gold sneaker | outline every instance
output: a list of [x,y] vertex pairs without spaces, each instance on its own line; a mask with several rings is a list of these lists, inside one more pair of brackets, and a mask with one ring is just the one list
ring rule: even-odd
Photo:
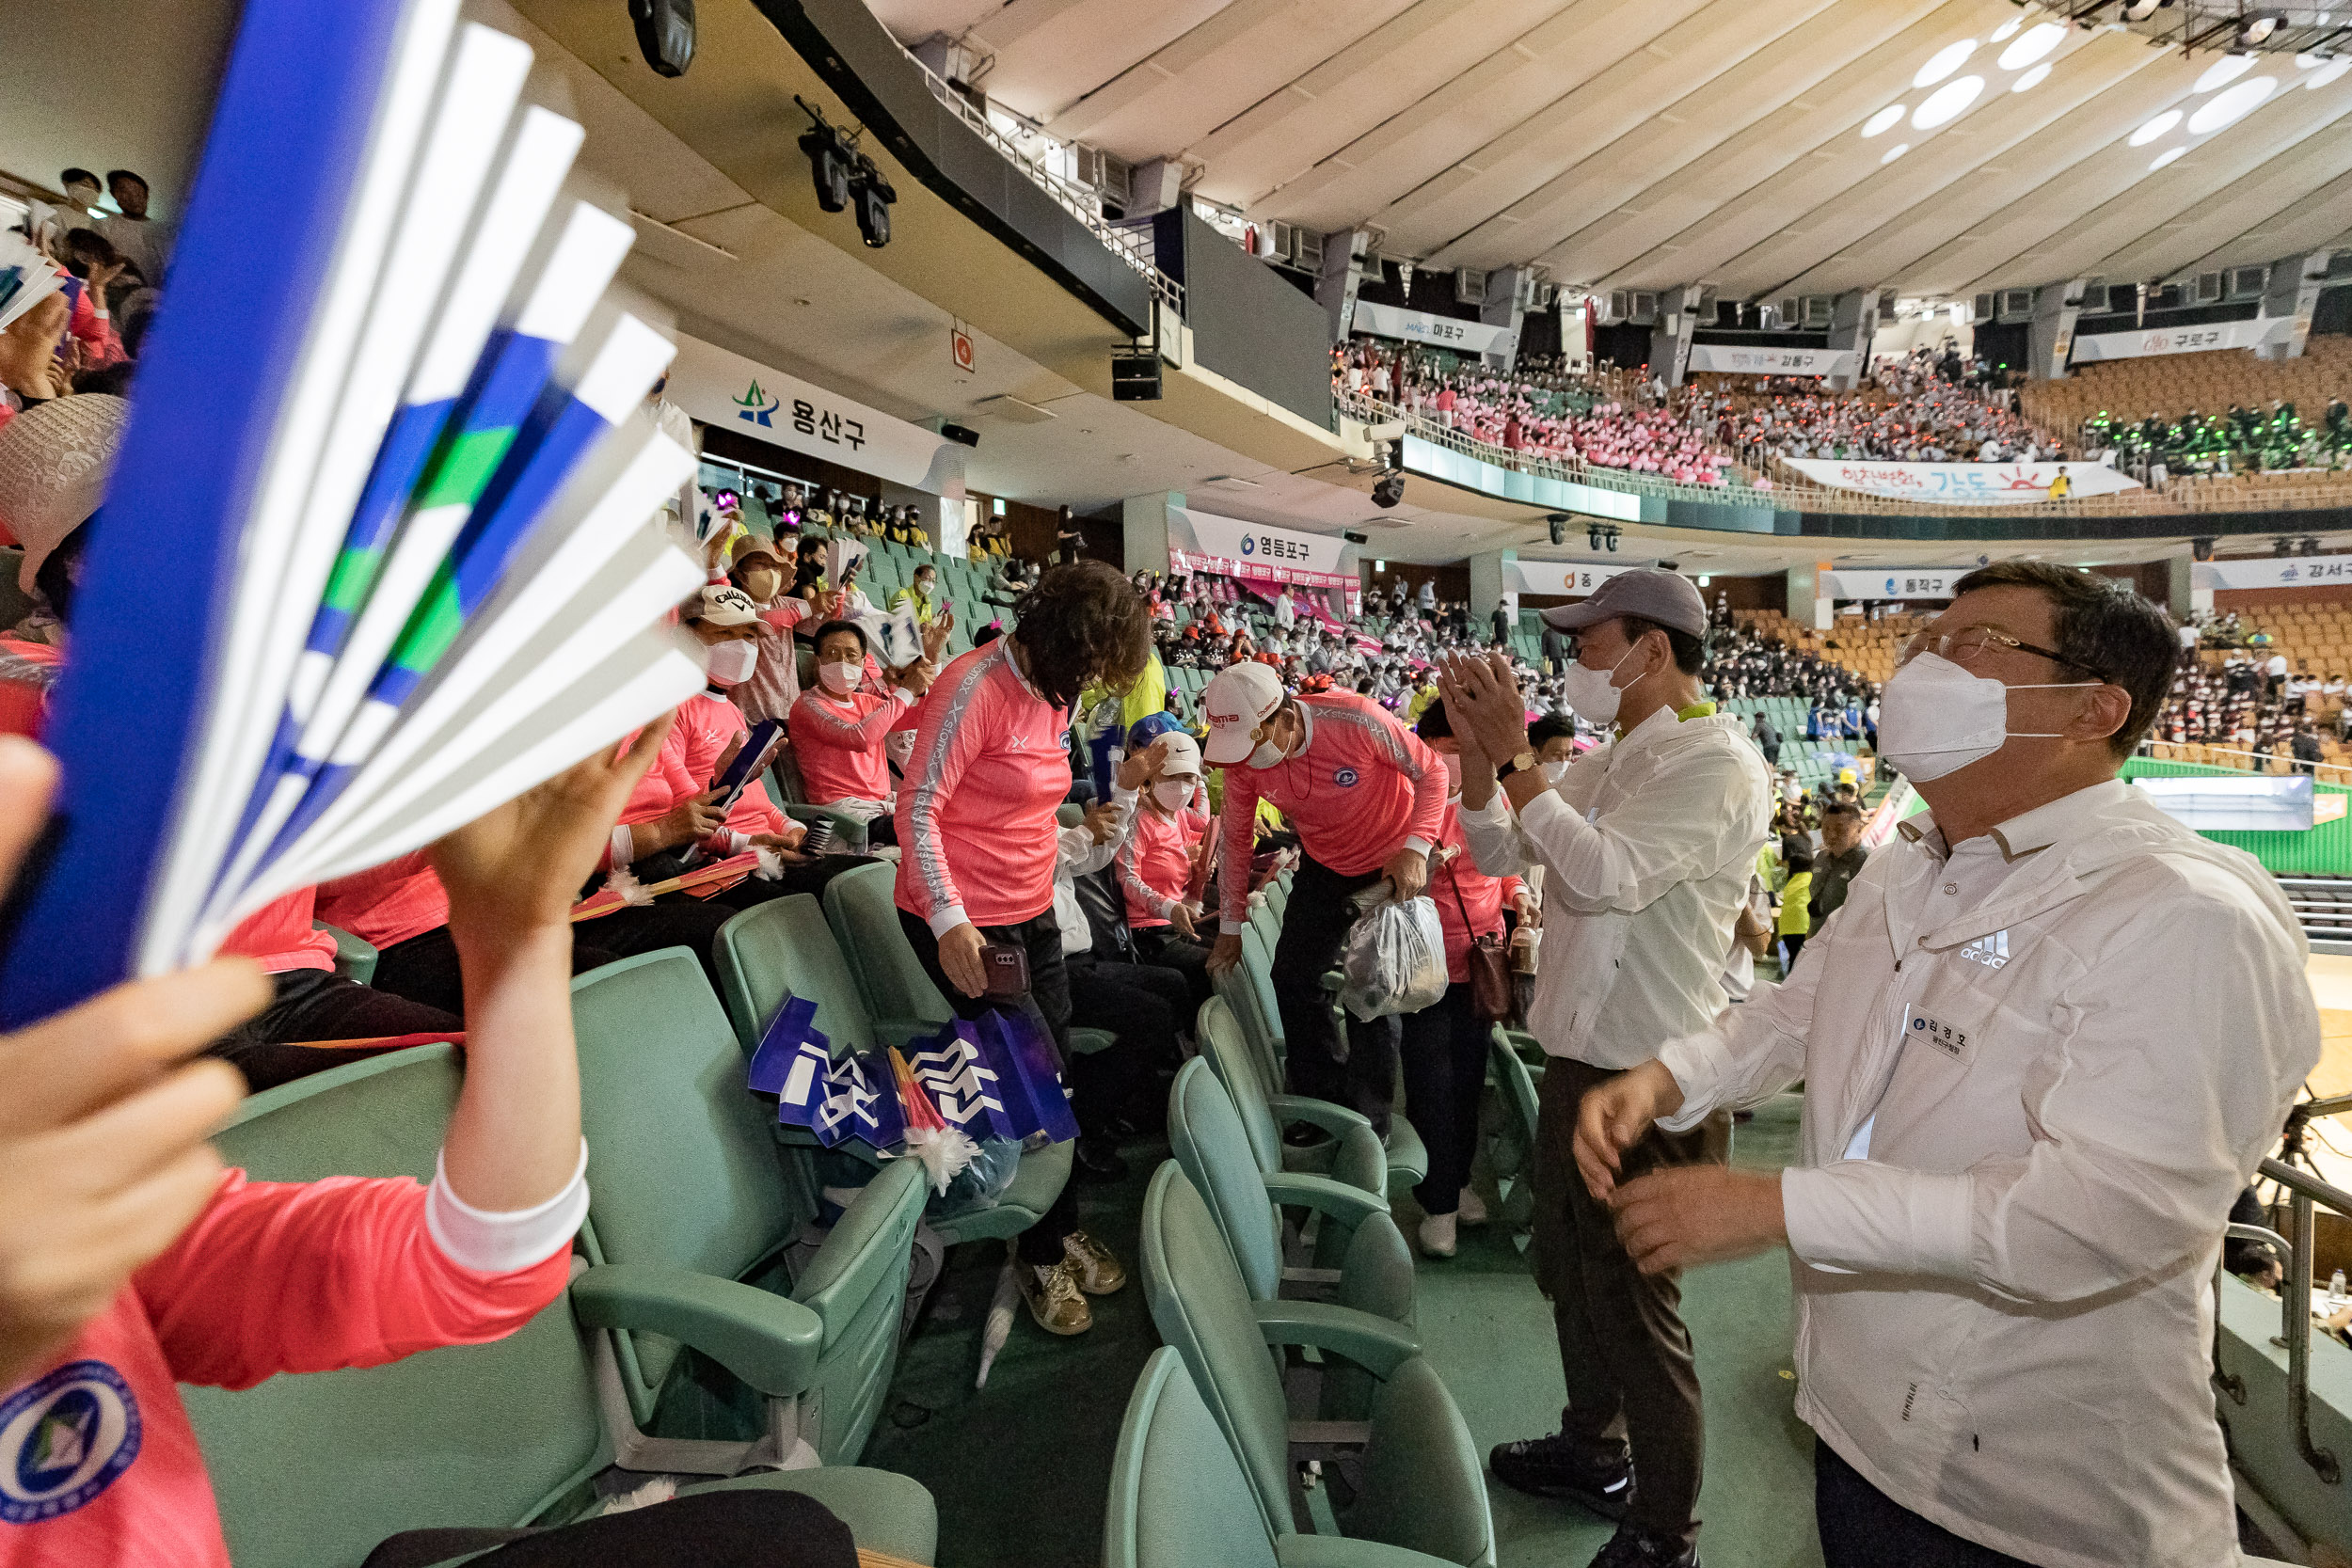
[[1075,1336],[1092,1327],[1091,1312],[1067,1264],[1035,1265],[1021,1263],[1015,1269],[1016,1282],[1036,1323],[1046,1332],[1059,1336]]
[[1079,1290],[1089,1295],[1105,1295],[1117,1292],[1127,1283],[1127,1274],[1110,1251],[1081,1231],[1069,1233],[1064,1240],[1066,1265]]

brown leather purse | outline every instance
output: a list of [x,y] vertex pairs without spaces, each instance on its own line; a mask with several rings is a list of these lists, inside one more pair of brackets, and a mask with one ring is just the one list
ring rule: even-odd
[[[1515,1011],[1515,991],[1509,958],[1499,936],[1490,933],[1474,935],[1466,956],[1473,1012],[1481,1022],[1502,1022],[1511,1019]],[[1449,879],[1467,931],[1471,926],[1470,918],[1456,878]]]

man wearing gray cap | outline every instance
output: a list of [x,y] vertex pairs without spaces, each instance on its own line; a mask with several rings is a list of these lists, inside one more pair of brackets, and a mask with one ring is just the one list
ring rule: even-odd
[[[1654,1057],[1666,1042],[1708,1026],[1727,1004],[1720,979],[1756,852],[1767,837],[1772,775],[1735,718],[1718,715],[1698,683],[1708,616],[1692,583],[1672,573],[1643,568],[1610,578],[1584,602],[1542,611],[1547,625],[1574,636],[1574,657],[1564,672],[1568,705],[1615,738],[1570,763],[1555,786],[1529,750],[1524,705],[1501,657],[1458,658],[1440,686],[1463,756],[1462,825],[1480,869],[1495,877],[1544,866],[1540,968],[1528,1021],[1549,1059],[1541,1085],[1534,1189],[1534,1257],[1538,1285],[1552,1303],[1568,1397],[1560,1434],[1498,1446],[1490,1458],[1497,1479],[1534,1495],[1569,1498],[1620,1524],[1595,1568],[1694,1568],[1703,1443],[1699,1388],[1675,1277],[1642,1275],[1620,1243],[1612,1212],[1581,1180],[1571,1151],[1579,1101],[1588,1087]],[[1653,1130],[1626,1153],[1627,1173],[1726,1158],[1729,1118],[1717,1117],[1677,1134]]]

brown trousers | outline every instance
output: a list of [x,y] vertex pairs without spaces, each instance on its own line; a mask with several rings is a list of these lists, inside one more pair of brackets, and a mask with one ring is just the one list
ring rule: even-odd
[[[1679,1285],[1675,1275],[1643,1276],[1621,1245],[1608,1207],[1593,1198],[1573,1161],[1572,1145],[1579,1104],[1587,1089],[1614,1074],[1585,1063],[1552,1056],[1541,1080],[1534,1190],[1534,1254],[1538,1286],[1551,1302],[1568,1398],[1563,1416],[1563,1432],[1598,1449],[1625,1441],[1634,1458],[1636,1495],[1627,1521],[1645,1529],[1688,1537],[1693,1532],[1703,1468],[1703,1419],[1691,1336],[1679,1314]],[[1663,1166],[1728,1162],[1729,1115],[1719,1114],[1678,1135],[1653,1129],[1623,1156],[1622,1181]]]

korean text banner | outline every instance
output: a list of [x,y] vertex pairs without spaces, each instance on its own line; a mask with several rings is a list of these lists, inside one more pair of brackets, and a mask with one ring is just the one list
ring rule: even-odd
[[1836,600],[1950,599],[1952,585],[1974,568],[1896,568],[1830,571],[1820,573],[1820,587],[1824,595]]
[[697,420],[934,494],[960,491],[963,448],[930,431],[798,378],[681,334],[665,396]]
[[1237,562],[1251,567],[1292,570],[1355,580],[1353,564],[1344,558],[1349,544],[1339,537],[1297,532],[1173,506],[1168,508],[1172,547],[1186,548],[1182,533],[1190,532],[1190,553]]
[[1589,595],[1603,582],[1615,576],[1636,568],[1630,565],[1603,565],[1582,562],[1564,562],[1515,560],[1507,567],[1515,589],[1521,592],[1550,595],[1576,596]]
[[2291,341],[2296,323],[2292,316],[2249,319],[2076,337],[2071,357],[2076,363],[2238,348],[2250,348]]
[[1917,463],[1814,459],[1783,459],[1791,467],[1820,484],[1889,498],[1955,505],[2027,504],[2054,500],[2050,488],[2062,469],[2068,480],[2066,498],[2074,499],[2142,488],[2136,481],[2109,467],[2081,463]]
[[2197,589],[2253,589],[2314,586],[2335,587],[2352,583],[2352,555],[2286,558],[2224,559],[2192,565],[2192,586]]
[[1862,356],[1858,351],[1794,348],[1788,349],[1694,343],[1690,350],[1688,371],[1747,374],[1820,377],[1850,377],[1859,372]]
[[1425,343],[1477,355],[1510,353],[1516,346],[1517,335],[1511,328],[1358,300],[1351,319],[1354,331]]

